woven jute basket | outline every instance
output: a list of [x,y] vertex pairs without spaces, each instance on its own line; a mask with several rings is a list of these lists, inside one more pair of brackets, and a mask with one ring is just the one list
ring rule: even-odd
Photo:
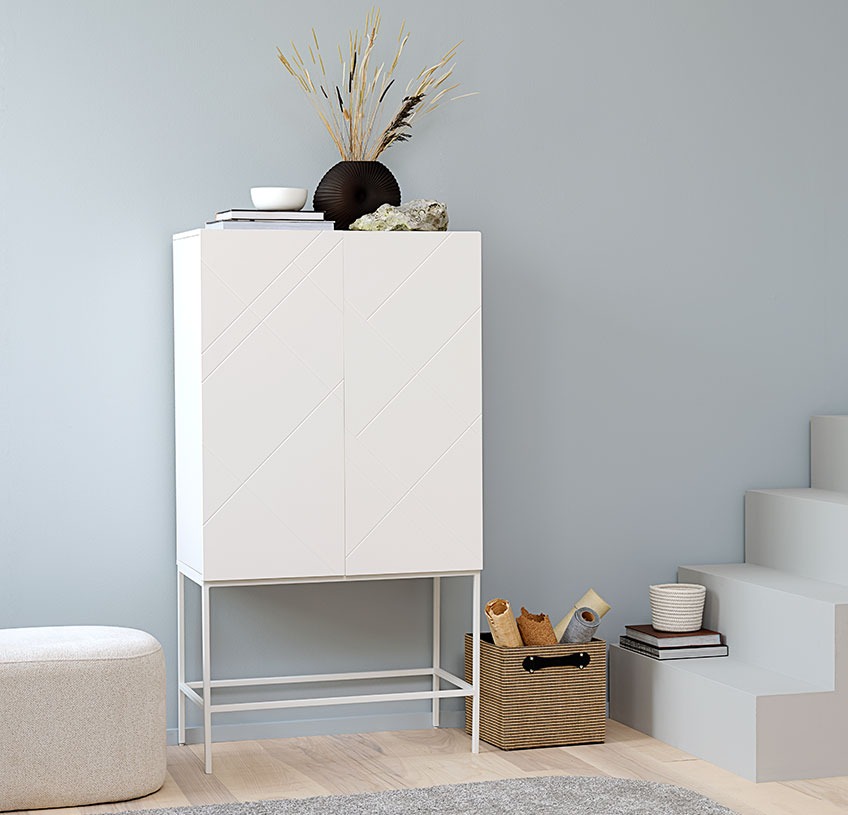
[[[606,717],[606,642],[596,639],[589,642],[512,648],[495,646],[490,634],[482,634],[480,648],[480,738],[504,750],[605,742]],[[465,678],[470,683],[472,672],[472,635],[465,634]],[[545,665],[546,660],[556,661],[564,658],[586,664],[582,669],[573,665]],[[466,732],[471,733],[471,698],[466,697]]]

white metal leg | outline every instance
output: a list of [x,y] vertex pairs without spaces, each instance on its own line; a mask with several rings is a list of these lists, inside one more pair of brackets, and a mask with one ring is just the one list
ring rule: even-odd
[[440,724],[440,698],[437,694],[441,686],[441,682],[438,672],[441,668],[440,661],[440,655],[441,647],[440,643],[441,625],[441,578],[437,576],[433,578],[433,690],[434,694],[432,702],[433,727],[438,728]]
[[473,688],[472,703],[472,732],[471,737],[473,754],[479,753],[480,705],[480,597],[481,590],[480,585],[480,573],[476,572],[473,577],[473,602],[472,637],[473,641],[472,650],[472,684]]
[[206,774],[212,774],[212,738],[211,715],[211,664],[210,587],[205,581],[201,586],[202,650],[202,680],[204,755],[204,768]]
[[[177,580],[178,651],[177,669],[178,675],[178,690],[185,682],[185,576],[178,569]],[[178,745],[186,745],[186,701],[185,696],[180,689],[178,693]]]

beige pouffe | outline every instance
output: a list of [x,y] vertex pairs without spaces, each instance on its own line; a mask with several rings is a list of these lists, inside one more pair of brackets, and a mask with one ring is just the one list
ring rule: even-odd
[[150,634],[134,629],[93,626],[0,629],[0,810],[75,806],[135,798],[157,791],[165,781],[165,671],[162,647]]

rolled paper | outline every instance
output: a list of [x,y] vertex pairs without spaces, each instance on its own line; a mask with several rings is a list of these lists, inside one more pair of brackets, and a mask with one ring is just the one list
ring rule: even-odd
[[547,614],[532,614],[522,607],[517,623],[524,645],[528,646],[549,645],[556,645],[557,641],[553,627]]
[[600,619],[612,608],[592,589],[589,589],[572,607],[568,613],[556,626],[554,630],[558,641],[561,641],[567,627],[574,614],[579,608],[588,607],[594,611]]
[[586,606],[578,609],[569,622],[563,635],[560,642],[567,643],[587,643],[591,641],[600,624],[600,618],[593,609]]
[[494,644],[498,646],[509,647],[519,647],[523,644],[513,612],[508,601],[501,598],[496,598],[487,603],[484,610],[493,638]]

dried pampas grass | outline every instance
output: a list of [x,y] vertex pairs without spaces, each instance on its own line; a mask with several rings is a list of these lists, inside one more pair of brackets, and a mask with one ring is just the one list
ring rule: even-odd
[[460,43],[454,46],[435,64],[422,70],[407,86],[395,113],[384,127],[378,127],[384,119],[386,100],[395,82],[395,71],[410,35],[402,23],[393,58],[387,67],[385,61],[376,66],[375,48],[382,20],[379,8],[373,8],[366,16],[364,32],[350,31],[346,54],[338,46],[338,56],[341,70],[338,83],[329,79],[315,30],[306,49],[306,60],[292,41],[289,57],[278,48],[278,58],[306,95],[331,137],[343,160],[375,160],[392,144],[410,140],[412,124],[439,107],[446,95],[458,87],[458,83],[450,83],[455,67],[453,61]]

